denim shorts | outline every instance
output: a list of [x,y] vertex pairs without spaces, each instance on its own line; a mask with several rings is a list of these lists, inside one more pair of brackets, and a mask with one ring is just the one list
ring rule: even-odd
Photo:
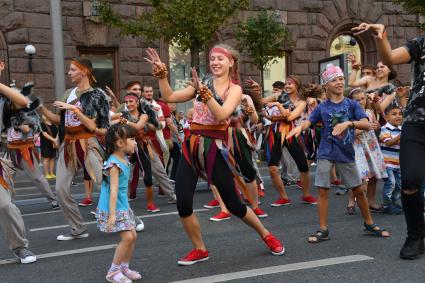
[[318,159],[317,162],[315,180],[314,184],[316,187],[329,189],[331,187],[330,176],[331,170],[334,164],[337,172],[340,176],[342,181],[346,188],[351,189],[355,188],[359,186],[363,183],[355,163],[342,163],[328,160],[324,159]]

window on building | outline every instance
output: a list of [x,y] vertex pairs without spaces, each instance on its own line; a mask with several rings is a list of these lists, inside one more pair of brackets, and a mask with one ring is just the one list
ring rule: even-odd
[[[179,49],[179,46],[175,44],[169,44],[169,53],[170,75],[170,85],[173,90],[177,90],[186,87],[186,83],[191,79],[191,67],[192,69],[190,51],[186,51],[184,52]],[[206,57],[205,52],[200,52],[200,75],[201,79],[206,72]],[[186,111],[187,109],[192,107],[192,102],[188,102],[184,103],[179,103],[177,106],[178,110]]]
[[275,58],[275,62],[267,67],[263,72],[264,80],[264,86],[265,94],[263,95],[267,96],[271,94],[273,88],[272,85],[275,81],[285,81],[286,77],[286,68],[285,57],[281,58]]
[[97,81],[96,87],[99,87],[103,89],[107,86],[111,88],[115,93],[119,93],[119,86],[118,57],[117,48],[86,48],[82,47],[78,49],[80,57],[86,58],[91,60],[93,67],[93,73]]

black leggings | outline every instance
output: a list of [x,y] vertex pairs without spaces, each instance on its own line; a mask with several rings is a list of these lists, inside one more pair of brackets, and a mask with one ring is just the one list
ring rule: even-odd
[[137,158],[136,152],[133,156],[133,160],[138,163],[138,168],[134,168],[137,169],[143,170],[144,175],[143,179],[145,186],[149,187],[153,185],[151,165],[149,153],[146,143],[142,143],[142,144],[138,143],[137,145],[138,155],[139,158]]
[[418,126],[410,124],[404,124],[402,130],[400,145],[400,161],[402,184],[402,189],[417,190],[421,190],[424,181],[425,175],[425,127]]
[[256,179],[256,177],[257,173],[252,160],[252,151],[250,147],[247,142],[246,138],[241,134],[239,134],[238,137],[240,152],[238,150],[236,144],[234,147],[235,154],[234,155],[236,164],[238,165],[243,176],[246,182],[250,183]]
[[[245,216],[247,212],[246,206],[242,204],[236,190],[232,173],[220,153],[217,153],[214,168],[212,174],[212,182],[216,187],[224,203],[229,211],[236,216],[241,218]],[[177,208],[180,217],[187,217],[193,214],[193,198],[198,179],[198,176],[184,157],[180,158],[176,176],[175,190],[177,199]]]
[[272,149],[270,159],[267,166],[278,166],[281,160],[282,152],[283,147],[287,147],[288,151],[296,163],[297,167],[300,172],[308,172],[309,170],[306,156],[304,150],[302,146],[296,138],[293,138],[290,143],[285,139],[282,147],[281,142],[281,137],[280,133],[275,133],[275,139],[274,144]]

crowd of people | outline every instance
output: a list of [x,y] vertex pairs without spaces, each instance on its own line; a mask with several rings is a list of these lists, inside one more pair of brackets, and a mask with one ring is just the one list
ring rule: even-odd
[[[71,229],[70,233],[57,236],[58,242],[90,237],[78,207],[94,205],[92,195],[94,183],[100,186],[100,197],[94,214],[100,231],[120,234],[121,239],[106,277],[109,282],[130,282],[141,278],[140,273],[129,268],[137,237],[136,232],[144,230],[144,224],[132,211],[131,202],[136,200],[140,172],[143,178],[147,212],[155,213],[161,210],[155,205],[154,180],[160,194],[166,195],[170,204],[176,203],[181,222],[193,246],[192,250],[178,261],[178,265],[189,265],[209,259],[209,253],[204,243],[199,222],[193,210],[193,198],[199,177],[206,179],[214,197],[205,207],[220,207],[220,212],[209,219],[216,222],[236,216],[257,232],[273,255],[284,255],[284,244],[260,221],[268,214],[258,205],[266,190],[257,164],[259,150],[263,149],[272,185],[278,194],[271,207],[287,206],[293,202],[285,189],[285,185],[297,185],[302,191],[301,202],[318,206],[319,227],[307,239],[309,243],[317,243],[331,239],[328,226],[329,192],[332,185],[342,186],[348,191],[347,214],[356,214],[356,204],[361,212],[364,233],[384,238],[390,236],[390,232],[374,223],[371,212],[381,211],[390,214],[404,213],[407,226],[407,238],[400,252],[400,258],[413,259],[424,253],[424,224],[423,167],[419,165],[424,159],[414,157],[425,155],[422,136],[425,114],[425,36],[420,36],[407,42],[405,46],[391,50],[383,25],[364,23],[352,29],[356,33],[370,32],[375,36],[381,61],[375,66],[360,64],[353,54],[348,57],[353,70],[347,79],[340,67],[329,64],[321,75],[321,84],[304,85],[295,74],[273,84],[273,93],[264,98],[260,85],[251,78],[241,81],[238,71],[238,53],[229,46],[220,44],[213,47],[209,54],[209,73],[200,80],[196,70],[192,69],[192,79],[184,89],[172,90],[169,84],[167,67],[154,49],[147,49],[145,60],[152,64],[153,76],[158,79],[159,99],[154,99],[154,86],[135,81],[128,82],[122,104],[113,90],[96,88],[90,60],[78,57],[71,61],[68,73],[74,86],[67,90],[62,101],[55,101],[53,105],[58,111],[54,112],[23,91],[0,85],[3,120],[2,127],[7,133],[7,154],[0,161],[0,224],[10,248],[23,264],[33,262],[37,259],[29,250],[23,221],[18,208],[12,202],[12,168],[22,170],[50,202],[53,209],[61,209]],[[396,73],[390,66],[410,62],[414,65],[413,85],[403,85],[395,81]],[[73,178],[80,168],[83,172],[86,197],[78,204],[71,193]],[[44,172],[40,170],[35,140],[37,133],[40,137]],[[193,100],[193,107],[185,113],[177,110],[177,104]],[[310,169],[315,166],[314,186],[318,188],[318,198],[311,193]],[[376,195],[381,182],[383,204],[378,203]],[[56,179],[55,193],[49,188],[48,179]],[[0,72],[5,67],[1,61]]]

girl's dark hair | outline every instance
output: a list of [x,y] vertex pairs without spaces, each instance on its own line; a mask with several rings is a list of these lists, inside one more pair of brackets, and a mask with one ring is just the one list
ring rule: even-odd
[[325,92],[325,91],[322,85],[312,83],[305,87],[305,95],[308,99],[308,97],[317,98],[321,97]]
[[106,159],[107,159],[112,155],[115,150],[117,150],[116,145],[116,144],[119,139],[123,139],[134,138],[136,133],[135,130],[127,125],[122,125],[118,123],[113,125],[107,130],[105,139],[106,149]]

